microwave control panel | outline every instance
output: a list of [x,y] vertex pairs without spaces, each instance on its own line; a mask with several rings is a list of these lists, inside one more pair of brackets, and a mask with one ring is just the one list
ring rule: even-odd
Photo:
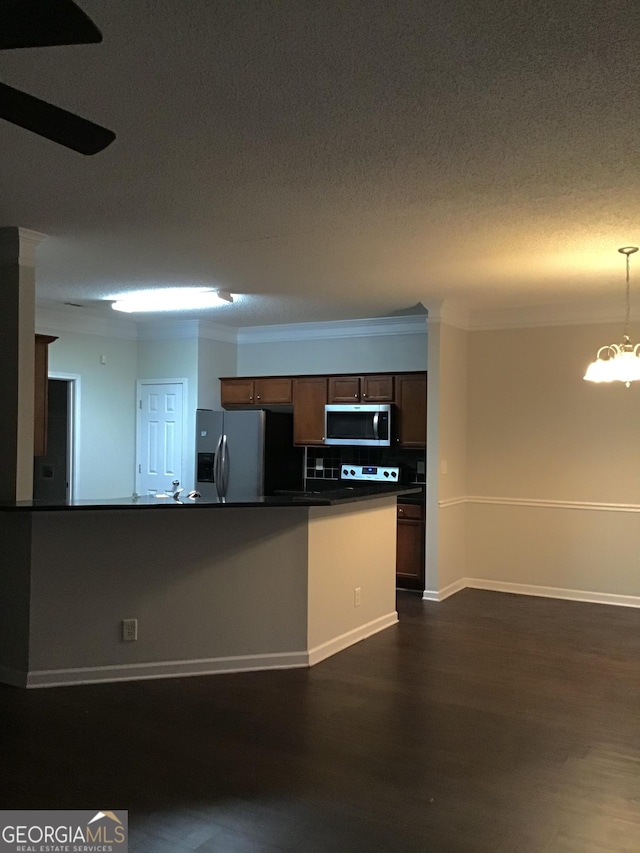
[[346,480],[371,481],[378,482],[393,482],[397,483],[399,480],[399,467],[393,467],[352,465],[348,463],[344,463],[341,467],[341,479]]

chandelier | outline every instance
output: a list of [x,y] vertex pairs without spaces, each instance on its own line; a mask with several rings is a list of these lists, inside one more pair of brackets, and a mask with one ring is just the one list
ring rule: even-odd
[[597,351],[596,360],[589,365],[583,379],[594,382],[603,382],[622,381],[628,388],[631,381],[640,380],[640,344],[632,345],[628,335],[628,329],[630,314],[630,288],[629,281],[630,255],[638,251],[638,247],[624,247],[617,250],[626,256],[626,312],[623,338],[621,344],[612,344],[603,346]]

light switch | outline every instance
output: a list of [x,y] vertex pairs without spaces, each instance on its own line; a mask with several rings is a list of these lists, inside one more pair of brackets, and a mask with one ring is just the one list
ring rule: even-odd
[[447,475],[448,471],[448,465],[446,460],[441,460],[441,474],[443,475]]

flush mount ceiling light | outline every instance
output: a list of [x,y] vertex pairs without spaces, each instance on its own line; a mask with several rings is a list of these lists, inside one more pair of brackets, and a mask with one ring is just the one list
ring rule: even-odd
[[234,298],[229,292],[222,290],[214,290],[202,287],[181,287],[140,291],[129,294],[113,302],[112,309],[128,313],[195,310],[206,309],[216,307],[225,302],[232,303]]
[[640,344],[633,345],[630,341],[628,334],[628,328],[630,313],[630,292],[629,279],[630,255],[638,251],[638,247],[624,247],[617,250],[626,256],[626,311],[624,332],[622,342],[618,344],[605,345],[598,350],[595,361],[590,364],[583,378],[593,382],[603,382],[622,381],[628,388],[631,381],[640,380]]

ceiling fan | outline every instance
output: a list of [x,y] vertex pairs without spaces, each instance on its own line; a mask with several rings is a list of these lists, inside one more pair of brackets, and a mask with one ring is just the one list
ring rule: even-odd
[[[2,0],[0,7],[0,50],[35,47],[98,43],[102,41],[102,34],[88,16],[71,0]],[[107,147],[115,138],[115,133],[90,121],[0,82],[0,117],[10,122],[85,155],[95,154]]]

